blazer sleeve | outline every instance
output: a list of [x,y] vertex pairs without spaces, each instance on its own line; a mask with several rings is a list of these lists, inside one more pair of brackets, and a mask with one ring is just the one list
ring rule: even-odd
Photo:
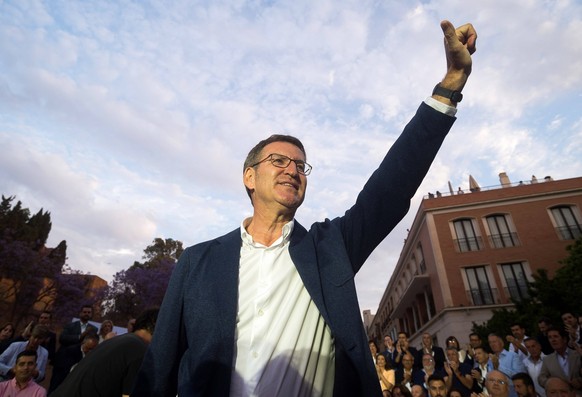
[[443,141],[456,118],[443,114],[422,102],[415,115],[389,150],[379,167],[371,176],[358,196],[355,204],[340,218],[341,230],[354,272],[357,272],[367,258],[376,247],[408,212],[411,200],[425,176]]
[[182,356],[187,347],[187,343],[183,334],[183,296],[184,282],[187,278],[188,270],[192,248],[190,247],[183,252],[173,272],[160,309],[152,341],[145,355],[140,369],[137,376],[131,396],[136,397],[150,396],[152,397],[177,396],[178,371]]
[[543,360],[541,369],[538,378],[538,383],[541,387],[545,388],[546,383],[549,378],[551,374],[549,367],[550,362],[552,358],[552,357],[548,356]]

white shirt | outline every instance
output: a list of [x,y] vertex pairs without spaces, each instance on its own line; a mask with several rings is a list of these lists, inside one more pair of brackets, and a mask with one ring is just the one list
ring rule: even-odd
[[[528,356],[529,354],[524,353],[521,349],[517,348],[512,344],[510,344],[510,350],[519,355],[520,360],[524,361]],[[528,336],[524,336],[519,344],[525,348],[525,344],[524,341],[529,338]]]
[[306,289],[291,259],[288,248],[294,220],[283,226],[283,235],[269,247],[256,243],[241,224],[242,243],[240,257],[238,313],[235,341],[235,353],[230,396],[331,396],[333,392],[335,365],[334,341],[329,328]]
[[540,373],[545,355],[546,354],[542,353],[539,359],[536,363],[531,358],[531,356],[528,357],[523,361],[528,373],[532,379],[534,383],[535,389],[538,395],[542,397],[546,397],[545,389],[539,385],[538,381],[538,377]]
[[488,372],[488,367],[487,363],[483,365],[480,364],[476,362],[474,368],[480,370],[482,377],[480,382],[479,383],[480,387],[484,388],[483,389],[483,393],[486,395],[490,395],[488,391],[485,387],[485,382]]

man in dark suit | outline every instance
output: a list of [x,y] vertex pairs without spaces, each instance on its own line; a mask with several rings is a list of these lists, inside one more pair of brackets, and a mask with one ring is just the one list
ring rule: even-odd
[[445,379],[446,375],[444,369],[435,369],[435,360],[432,354],[426,353],[422,355],[418,355],[421,357],[422,368],[414,372],[412,381],[414,385],[419,385],[422,387],[426,394],[428,394],[428,378],[434,375]]
[[295,213],[303,201],[311,167],[307,162],[303,145],[297,138],[277,134],[260,142],[250,152],[243,167],[243,181],[253,206],[253,216],[242,221],[241,227],[219,238],[188,248],[182,255],[174,271],[161,309],[155,336],[146,355],[132,396],[182,396],[275,395],[306,396],[316,391],[322,395],[371,397],[382,395],[361,319],[354,281],[355,275],[371,253],[408,211],[410,202],[428,169],[453,121],[454,106],[470,73],[476,34],[471,24],[455,29],[449,21],[440,23],[446,39],[447,74],[419,110],[364,187],[353,206],[341,217],[312,224],[309,231],[295,221]]
[[418,360],[418,352],[416,348],[410,346],[408,338],[408,333],[404,331],[400,331],[397,336],[396,350],[394,354],[394,364],[396,368],[403,368],[403,358],[406,354],[410,354],[414,358],[414,362],[415,368],[421,368],[421,361]]
[[59,341],[62,348],[66,346],[77,344],[89,333],[97,333],[98,331],[96,327],[89,323],[93,315],[93,309],[91,305],[84,305],[79,314],[79,320],[65,325],[60,335]]
[[422,342],[420,350],[417,353],[416,362],[422,362],[422,358],[424,354],[429,354],[433,356],[435,369],[439,370],[443,370],[446,359],[445,354],[442,348],[437,346],[433,346],[433,340],[431,334],[425,331],[422,335]]
[[78,363],[82,359],[99,344],[99,337],[93,333],[89,333],[84,338],[81,343],[65,347],[59,350],[53,361],[53,368],[50,386],[48,390],[49,394],[61,384],[70,372],[73,366]]
[[396,351],[395,345],[393,340],[391,336],[389,335],[385,335],[384,338],[384,350],[381,352],[393,368],[394,366],[394,354]]
[[402,358],[401,363],[403,365],[395,370],[395,381],[397,385],[401,385],[406,387],[410,391],[412,391],[412,387],[415,383],[415,379],[420,379],[420,370],[416,368],[414,356],[410,353],[405,353]]

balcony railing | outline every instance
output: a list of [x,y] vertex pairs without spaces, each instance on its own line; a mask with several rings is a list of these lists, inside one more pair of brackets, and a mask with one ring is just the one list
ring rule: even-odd
[[560,235],[563,240],[576,239],[582,236],[582,226],[581,226],[577,224],[575,225],[570,225],[566,226],[558,227],[556,229]]
[[526,285],[517,285],[519,286],[504,287],[504,291],[505,295],[509,297],[514,301],[521,301],[521,300],[529,298],[528,290]]
[[467,297],[471,304],[475,306],[487,305],[491,305],[500,303],[500,298],[497,289],[493,288],[485,288],[481,289],[474,289],[466,290]]
[[482,249],[483,245],[482,236],[478,236],[476,237],[462,238],[454,240],[457,252],[462,252],[477,251]]
[[519,246],[520,244],[517,234],[518,233],[512,232],[513,233],[493,234],[489,236],[489,241],[492,247],[497,248],[501,248]]

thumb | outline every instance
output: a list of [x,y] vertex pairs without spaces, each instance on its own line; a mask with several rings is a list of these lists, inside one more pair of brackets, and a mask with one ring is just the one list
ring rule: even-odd
[[457,40],[455,28],[451,22],[447,20],[443,20],[440,24],[442,31],[443,31],[445,40],[449,45],[454,44],[454,41]]

